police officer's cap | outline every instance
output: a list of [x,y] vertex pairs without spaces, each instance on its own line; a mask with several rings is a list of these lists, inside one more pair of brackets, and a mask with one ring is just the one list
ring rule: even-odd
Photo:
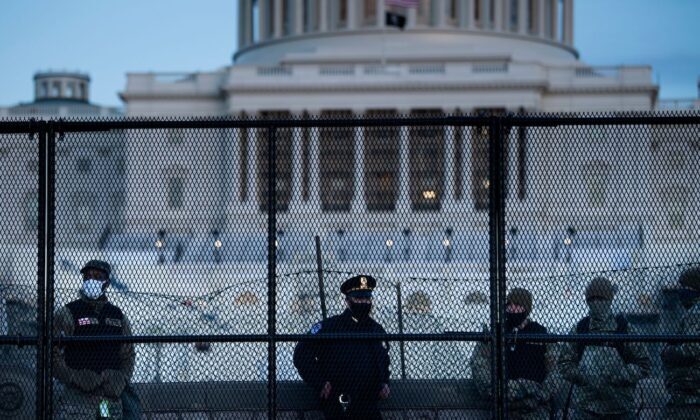
[[360,275],[347,279],[340,287],[342,293],[349,297],[372,297],[372,292],[376,287],[376,279],[368,275]]
[[110,264],[104,261],[98,260],[89,260],[83,267],[80,271],[83,275],[88,269],[94,269],[102,271],[108,276],[109,276],[111,272],[111,268]]

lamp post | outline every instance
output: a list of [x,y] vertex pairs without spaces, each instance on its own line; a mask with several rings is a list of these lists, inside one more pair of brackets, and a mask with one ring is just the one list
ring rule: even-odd
[[452,232],[453,232],[452,228],[447,228],[445,232],[445,238],[444,238],[442,243],[444,248],[444,258],[446,263],[450,263],[452,258]]
[[404,261],[409,261],[409,260],[411,256],[411,230],[407,228],[403,229],[404,240],[403,255]]
[[213,247],[214,259],[217,264],[221,263],[221,249],[223,245],[223,244],[220,238],[220,233],[218,229],[215,229],[211,231],[213,238]]
[[165,237],[166,231],[162,229],[158,231],[158,237],[156,241],[155,240],[155,245],[157,252],[158,255],[157,260],[158,264],[163,264],[165,261],[165,256],[163,250],[164,245],[165,247]]
[[388,262],[392,262],[392,258],[391,251],[395,242],[391,239],[387,239],[385,243],[386,247],[385,256],[385,261]]
[[567,264],[571,264],[572,254],[571,249],[574,243],[574,239],[576,232],[575,228],[569,226],[566,231],[568,235],[564,238],[565,254],[565,261]]

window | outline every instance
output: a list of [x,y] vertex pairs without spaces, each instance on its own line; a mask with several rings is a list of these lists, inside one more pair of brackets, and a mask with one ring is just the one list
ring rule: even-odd
[[[471,189],[475,210],[480,211],[488,210],[489,202],[490,181],[489,176],[489,145],[490,135],[488,126],[478,126],[472,128],[471,146],[472,150],[471,161]],[[507,188],[508,146],[507,141],[504,146],[503,154],[505,161],[503,165],[505,171],[503,185],[505,195],[509,189]],[[503,113],[506,111],[500,107],[493,109],[478,109],[475,113],[490,115]]]
[[[247,201],[249,192],[248,191],[248,185],[249,175],[248,171],[249,163],[249,148],[252,147],[249,137],[250,130],[246,128],[242,128],[238,131],[240,134],[239,161],[240,162],[239,173],[239,197],[242,202]],[[244,119],[246,118],[245,113],[240,116]]]
[[53,97],[60,97],[61,93],[61,87],[60,82],[56,81],[54,81],[51,85],[51,91],[50,96]]
[[[276,207],[278,211],[287,211],[291,197],[292,187],[292,128],[279,128],[275,130],[276,150],[276,161],[277,159],[275,193],[277,198]],[[268,179],[268,140],[269,130],[265,128],[256,129],[257,182],[258,202],[260,211],[267,212],[268,203]],[[290,113],[286,111],[261,111],[260,115],[261,119],[285,119],[290,118]]]
[[90,158],[86,157],[81,157],[76,159],[76,170],[80,173],[85,174],[89,174],[91,171],[91,162]]
[[[320,170],[320,183],[321,205],[323,211],[349,211],[354,197],[354,187],[355,153],[355,139],[354,128],[344,127],[334,127],[330,128],[320,128],[319,148]],[[344,110],[340,111],[322,111],[321,116],[325,118],[352,118],[352,111]]]
[[[412,208],[419,211],[432,211],[439,210],[442,198],[444,185],[444,169],[445,153],[444,128],[440,126],[420,126],[416,127],[409,127],[409,141],[410,193]],[[415,118],[443,115],[441,110],[413,110],[410,115]]]
[[518,133],[517,153],[518,165],[518,199],[522,201],[526,198],[527,168],[527,127],[523,126],[517,127]]
[[557,0],[549,0],[544,3],[544,23],[543,21],[545,32],[545,36],[549,38],[553,38],[553,21],[552,23],[553,17],[552,15],[553,11],[553,1]]
[[508,21],[509,29],[512,33],[518,31],[519,5],[519,0],[507,0],[510,2],[509,7],[509,19]]
[[181,129],[174,128],[172,129],[168,129],[167,136],[169,144],[175,146],[179,146],[183,144],[185,139],[185,132]]
[[266,38],[270,38],[274,37],[275,20],[275,0],[258,0],[261,1],[267,1],[265,8],[267,12],[266,31]]
[[25,195],[23,200],[24,210],[24,226],[26,231],[31,233],[36,232],[38,225],[38,191],[28,191]]
[[347,28],[348,24],[348,0],[339,0],[336,4],[338,5],[337,22],[338,22],[337,27],[340,28]]
[[670,185],[665,192],[665,202],[668,203],[668,221],[669,225],[672,230],[680,230],[686,227],[686,219],[689,197],[689,189],[686,187],[678,185]]
[[528,32],[532,34],[536,33],[538,29],[537,24],[537,18],[538,14],[536,0],[528,0],[527,11],[528,9]]
[[289,35],[293,33],[294,2],[290,0],[282,0],[282,10],[280,11],[282,14],[282,35]]
[[304,0],[305,9],[304,14],[304,32],[313,32],[318,30],[318,9],[319,7],[318,0]]
[[[399,149],[400,127],[364,127],[364,144],[365,166],[364,170],[365,184],[365,199],[368,211],[394,211],[397,199],[399,184],[398,180],[399,164]],[[366,113],[371,118],[381,117],[396,118],[396,111],[382,110],[371,110]]]
[[431,25],[431,18],[432,12],[431,14],[432,0],[420,0],[417,8],[416,21],[417,25],[427,26]]
[[373,26],[377,25],[377,0],[363,0],[363,25],[368,26]]
[[594,208],[600,208],[604,206],[606,202],[607,191],[609,182],[609,166],[606,162],[600,161],[594,161],[584,165],[584,174],[586,185],[587,185],[589,205]]
[[66,97],[71,98],[75,97],[77,93],[77,88],[76,90],[75,82],[68,82],[66,85]]
[[87,87],[86,83],[82,82],[84,83],[80,83],[80,98],[84,100],[87,100]]
[[[310,191],[310,174],[311,144],[310,127],[301,127],[302,143],[302,201],[309,201]],[[304,119],[308,119],[308,113],[304,112],[303,117]]]
[[444,12],[447,17],[447,24],[453,26],[457,26],[459,21],[459,0],[447,0],[445,4],[446,8]]
[[42,83],[41,81],[39,92],[39,97],[44,98],[48,96],[49,92],[49,86],[48,82],[44,81]]
[[188,178],[188,173],[187,169],[177,166],[172,166],[165,171],[166,181],[167,205],[169,209],[174,210],[180,209],[184,206],[186,195],[187,182]]
[[87,191],[84,191],[73,194],[72,199],[72,206],[73,226],[76,233],[85,234],[92,232],[96,229],[94,210],[93,203],[96,203],[96,196],[94,193]]

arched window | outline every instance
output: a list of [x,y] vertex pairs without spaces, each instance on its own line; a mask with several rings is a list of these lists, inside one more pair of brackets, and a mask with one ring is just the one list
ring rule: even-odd
[[416,314],[427,314],[431,312],[431,301],[428,295],[425,292],[419,291],[411,294],[406,301],[406,305],[405,306],[406,312]]
[[178,210],[184,207],[188,177],[188,171],[184,168],[177,166],[172,166],[166,170],[166,181],[167,205],[170,210]]
[[[349,211],[351,206],[354,194],[355,140],[354,128],[348,127],[330,127],[328,128],[320,128],[320,142],[319,146],[320,158],[320,183],[321,205],[323,211]],[[352,118],[352,111],[346,110],[322,111],[321,115],[325,118]]]
[[[363,26],[377,26],[377,0],[363,0]],[[378,1],[384,1],[380,0]]]
[[[364,127],[364,142],[365,166],[364,170],[365,182],[365,199],[368,211],[394,211],[398,193],[399,147],[400,131],[399,127]],[[371,118],[381,117],[396,118],[396,111],[390,110],[369,110],[366,115]]]
[[[445,149],[444,128],[440,126],[418,126],[409,128],[409,136],[410,146],[409,150],[410,162],[410,193],[412,208],[419,211],[439,211],[444,189],[444,171]],[[443,115],[441,110],[428,109],[411,111],[411,116],[417,118]]]
[[[276,150],[276,160],[277,164],[276,171],[276,206],[278,211],[287,211],[291,197],[292,185],[292,128],[278,128],[275,130]],[[257,148],[256,152],[257,156],[257,161],[258,201],[260,210],[264,212],[267,211],[268,201],[269,196],[268,191],[268,143],[269,129],[266,128],[256,129],[257,135]],[[287,119],[291,117],[289,111],[262,111],[260,115],[262,119]]]
[[589,206],[596,208],[602,208],[606,203],[606,199],[608,190],[610,171],[609,165],[603,161],[597,160],[588,163],[584,167],[584,176],[587,187]]

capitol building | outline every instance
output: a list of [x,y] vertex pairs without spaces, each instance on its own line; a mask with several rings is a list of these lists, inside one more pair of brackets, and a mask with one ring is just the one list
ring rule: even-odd
[[[659,86],[653,82],[651,66],[592,67],[581,61],[574,45],[574,0],[420,0],[416,7],[400,8],[383,1],[319,0],[240,0],[237,25],[239,45],[231,64],[215,71],[186,73],[129,73],[122,97],[125,117],[333,118],[391,116],[432,116],[481,113],[624,112],[657,110]],[[277,131],[278,255],[281,263],[306,260],[313,254],[313,235],[320,235],[328,250],[323,257],[337,261],[488,261],[488,132],[478,127],[397,127],[393,128],[285,128]],[[57,236],[61,245],[136,250],[169,262],[263,262],[266,257],[266,132],[256,129],[215,129],[69,134],[58,148]],[[515,129],[509,133],[507,146],[507,220],[511,261],[558,261],[570,250],[608,249],[610,268],[630,265],[631,251],[647,244],[695,244],[700,234],[696,213],[700,199],[691,163],[698,154],[697,139],[681,144],[677,140],[687,134],[678,129],[667,142],[663,130],[646,127],[630,130],[608,127]],[[35,103],[0,109],[0,116],[119,116],[117,112],[87,103],[88,79],[84,74],[37,74]],[[32,219],[36,193],[29,185],[7,212],[26,219],[6,222],[26,229],[6,236],[35,240]],[[19,171],[33,171],[31,161],[5,146],[2,157]],[[386,12],[405,15],[405,27],[387,26]]]

